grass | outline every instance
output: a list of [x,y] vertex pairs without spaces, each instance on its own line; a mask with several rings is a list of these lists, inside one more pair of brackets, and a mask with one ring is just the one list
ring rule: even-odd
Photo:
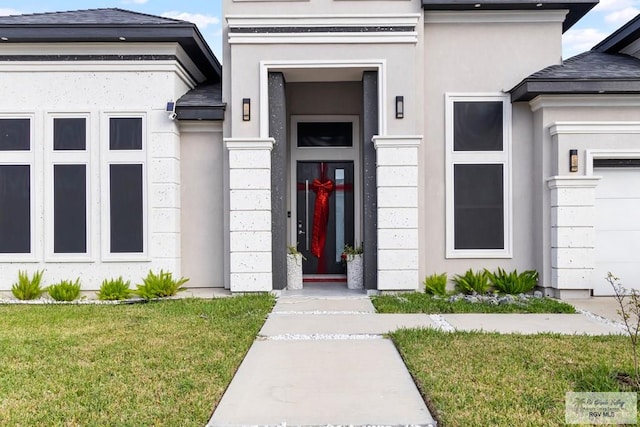
[[432,314],[441,313],[575,313],[575,308],[569,304],[550,298],[530,298],[527,303],[517,303],[498,305],[482,302],[474,303],[462,300],[451,302],[422,293],[406,293],[398,295],[380,295],[372,297],[372,301],[378,313],[428,313]]
[[44,306],[0,306],[0,425],[24,426],[33,425],[60,426],[201,426],[205,425],[273,305],[273,298],[267,295],[252,295],[215,300],[175,300],[132,305]]
[[564,425],[565,393],[569,391],[627,391],[611,378],[619,371],[631,372],[633,367],[625,336],[611,336],[505,335],[470,332],[448,333],[430,329],[417,330],[401,330],[391,335],[432,411],[439,420],[439,425],[450,427],[467,426],[550,426]]

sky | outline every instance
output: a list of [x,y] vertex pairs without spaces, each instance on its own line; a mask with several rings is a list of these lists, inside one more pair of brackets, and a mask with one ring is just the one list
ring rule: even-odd
[[[0,0],[0,15],[31,13],[98,8],[121,8],[140,12],[186,20],[196,23],[205,38],[216,55],[221,61],[221,0],[57,0],[53,2],[49,0]],[[640,0],[600,0],[599,4],[567,32],[563,35],[563,56],[567,58],[590,49],[622,25],[640,13]]]

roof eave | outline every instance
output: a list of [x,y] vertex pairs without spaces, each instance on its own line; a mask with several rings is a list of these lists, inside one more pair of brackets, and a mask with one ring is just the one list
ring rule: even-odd
[[[568,14],[563,24],[563,33],[569,29],[593,8],[598,4],[598,0],[589,1],[581,0],[573,1],[569,0],[561,1],[520,1],[508,0],[504,1],[494,0],[489,1],[453,0],[422,0],[422,6],[424,10],[446,11],[497,10],[568,10]],[[480,7],[476,7],[479,3]]]
[[532,80],[526,79],[515,87],[510,92],[512,102],[518,102],[529,101],[540,95],[558,95],[611,94],[640,94],[640,79],[593,80]]
[[609,53],[619,53],[619,51],[639,38],[640,38],[640,13],[636,17],[628,22],[605,39],[592,48],[593,51]]
[[200,106],[196,107],[184,106],[176,106],[176,118],[179,120],[217,121],[223,121],[225,116],[226,104],[220,104],[222,105],[210,106]]
[[110,42],[115,43],[138,42],[175,42],[181,45],[185,51],[208,79],[214,81],[220,81],[222,69],[221,65],[205,41],[202,35],[194,24],[184,22],[184,24],[122,24],[118,25],[106,24],[80,24],[74,25],[56,24],[0,25],[0,35],[4,40],[0,44],[5,43],[49,43]]

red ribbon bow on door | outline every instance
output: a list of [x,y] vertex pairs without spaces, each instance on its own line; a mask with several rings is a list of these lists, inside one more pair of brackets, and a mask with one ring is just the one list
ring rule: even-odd
[[311,189],[316,193],[315,207],[314,210],[312,236],[311,253],[318,258],[321,257],[324,251],[326,240],[326,233],[329,216],[329,196],[334,190],[334,183],[330,180],[323,182],[315,178],[311,185]]

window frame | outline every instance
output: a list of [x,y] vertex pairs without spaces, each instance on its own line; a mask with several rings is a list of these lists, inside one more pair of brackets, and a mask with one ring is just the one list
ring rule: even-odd
[[[90,113],[48,113],[46,119],[45,142],[45,216],[45,262],[95,262],[95,255],[93,249],[93,232],[94,228],[92,210],[94,196],[92,189],[94,184],[92,159],[93,153],[91,141],[92,122]],[[85,184],[86,200],[86,253],[55,253],[55,200],[54,169],[55,165],[85,165],[86,180]],[[54,150],[54,119],[81,118],[86,119],[86,143],[85,150]]]
[[[445,207],[446,215],[446,258],[474,258],[478,259],[503,258],[513,258],[512,211],[512,161],[511,157],[512,141],[512,108],[509,95],[502,93],[445,93],[445,170],[446,177],[445,181],[446,197]],[[455,249],[455,205],[454,168],[455,164],[474,164],[478,165],[487,164],[501,164],[503,168],[504,249]],[[456,101],[465,102],[502,102],[503,108],[503,151],[454,151],[454,105]]]
[[[149,159],[147,114],[142,111],[117,111],[102,113],[101,128],[100,160],[101,180],[100,184],[101,204],[101,261],[106,262],[119,262],[150,261],[149,246],[149,206],[148,202],[149,182]],[[143,251],[126,253],[118,252],[111,252],[111,212],[110,189],[110,168],[111,164],[129,164],[142,165],[142,201]],[[110,150],[110,123],[112,118],[138,118],[142,120],[142,150]]]
[[37,245],[39,233],[36,218],[39,211],[37,203],[38,198],[36,194],[37,189],[36,182],[37,173],[38,172],[36,141],[35,137],[36,119],[35,114],[29,113],[0,113],[0,119],[29,119],[30,123],[29,130],[30,150],[0,151],[0,166],[17,165],[28,165],[30,169],[30,217],[29,221],[30,227],[30,253],[0,253],[0,262],[38,262],[37,257],[38,248]]

